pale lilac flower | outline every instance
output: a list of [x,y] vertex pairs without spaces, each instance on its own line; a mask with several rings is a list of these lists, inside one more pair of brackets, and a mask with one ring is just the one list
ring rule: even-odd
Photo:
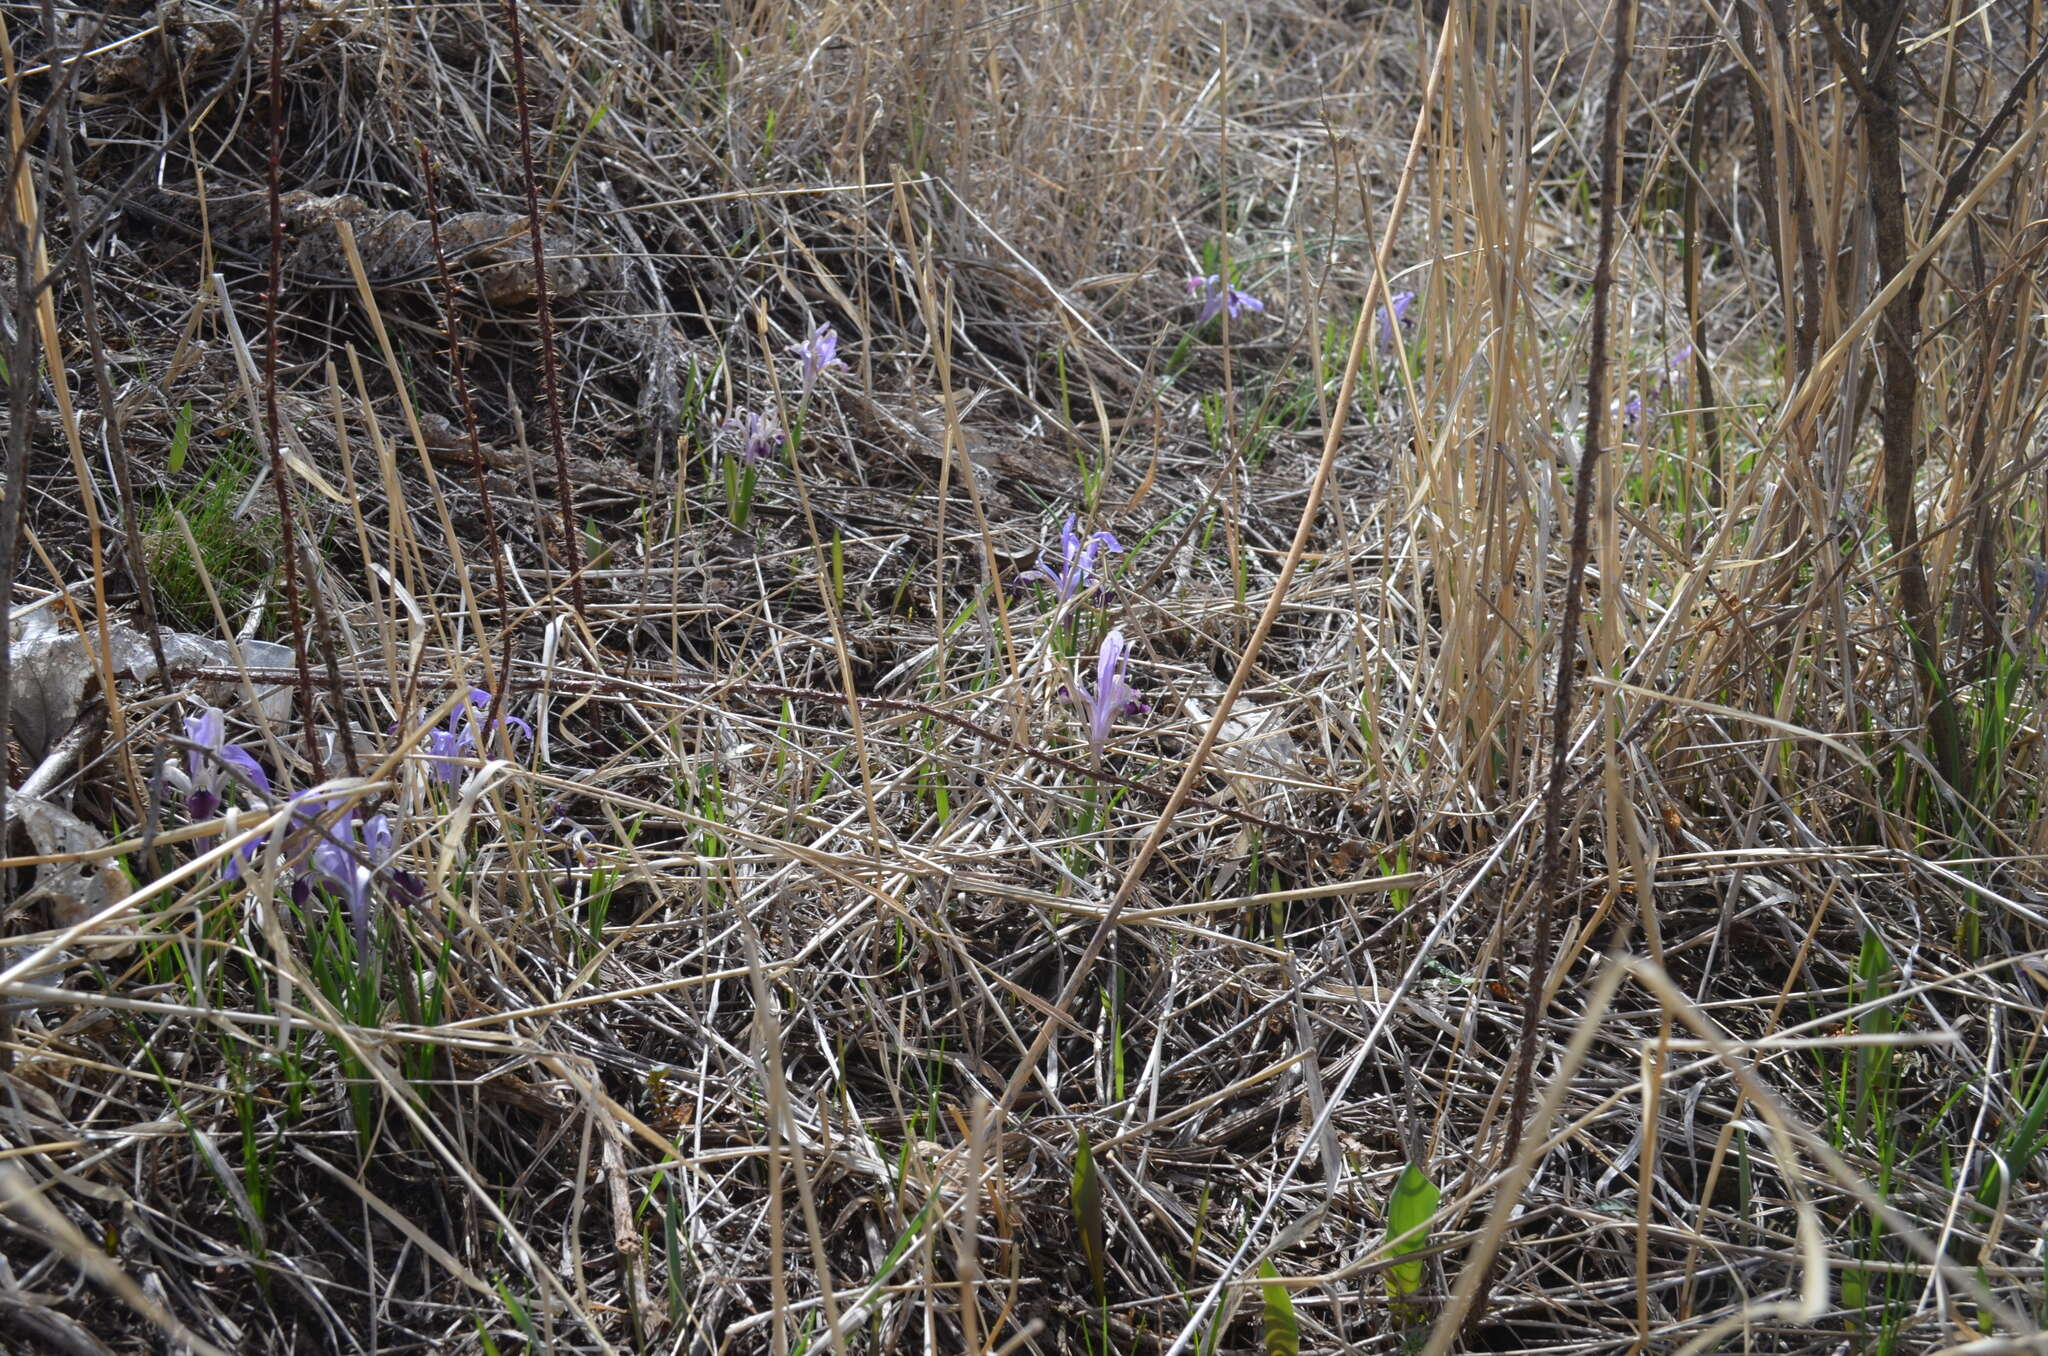
[[[234,783],[264,799],[271,793],[265,770],[245,748],[226,740],[224,713],[215,707],[201,707],[198,714],[184,721],[184,732],[188,745],[184,768],[166,767],[163,780],[185,793],[184,805],[189,819],[196,822],[213,819],[225,809],[225,791]],[[262,848],[265,841],[261,836],[237,848],[220,866],[221,879],[233,882]],[[196,848],[204,853],[216,840],[211,834],[193,840]]]
[[1101,760],[1116,718],[1128,712],[1147,709],[1124,677],[1128,659],[1128,644],[1119,628],[1104,636],[1098,656],[1095,690],[1091,693],[1083,689],[1069,691],[1069,697],[1088,722],[1087,741],[1096,760]]
[[[295,793],[288,801],[286,821],[283,830],[285,847],[284,860],[298,874],[291,890],[302,904],[318,867],[308,871],[307,860],[317,849],[317,844],[309,843],[309,834],[322,840],[330,838],[332,830],[321,822],[346,802],[346,797],[322,795],[316,788]],[[236,848],[220,866],[220,877],[225,882],[239,881],[267,848],[273,834],[266,832],[253,837]],[[228,827],[230,834],[236,833],[239,811],[229,810]],[[203,850],[215,840],[209,836],[194,841]]]
[[1202,327],[1227,308],[1230,319],[1237,320],[1246,311],[1264,313],[1264,303],[1248,292],[1224,285],[1220,274],[1190,275],[1186,280],[1186,287],[1190,296],[1205,296],[1204,306],[1196,322],[1196,329]]
[[2048,562],[2036,557],[2022,559],[2030,587],[2031,600],[2027,618],[2021,630],[2026,634],[2031,634],[2041,621],[2044,611],[2048,611]]
[[1393,294],[1380,314],[1379,342],[1382,348],[1390,349],[1394,347],[1396,327],[1405,324],[1416,295],[1415,291],[1409,290]]
[[1018,583],[1039,578],[1052,588],[1059,602],[1064,603],[1079,595],[1086,587],[1099,586],[1103,552],[1123,554],[1124,548],[1108,531],[1098,531],[1083,539],[1078,532],[1078,515],[1068,515],[1062,530],[1060,563],[1056,566],[1045,551],[1039,552],[1037,568],[1018,575]]
[[[343,801],[339,798],[321,797],[312,790],[299,792],[291,798],[285,831],[289,848],[286,859],[303,874],[303,862],[308,850],[303,838],[297,837],[307,826],[317,826],[321,818]],[[244,872],[267,847],[270,835],[263,834],[242,845],[223,865],[221,873],[223,880],[231,881],[240,879]]]
[[1622,411],[1625,424],[1641,439],[1650,421],[1665,412],[1666,403],[1674,388],[1689,388],[1692,379],[1691,360],[1695,349],[1689,342],[1667,360],[1664,372],[1647,393],[1640,391],[1632,392]]
[[[427,732],[423,757],[431,764],[431,774],[436,781],[451,783],[460,781],[463,775],[461,762],[473,756],[478,744],[484,717],[492,704],[492,695],[484,689],[473,687],[465,701],[455,707],[445,725]],[[529,740],[533,738],[532,726],[518,718],[501,714],[499,724],[519,733]]]
[[186,791],[186,811],[193,820],[209,820],[222,810],[224,789],[231,778],[267,799],[270,789],[266,772],[250,753],[240,746],[226,741],[224,715],[219,708],[201,707],[198,715],[183,722],[188,745],[185,774],[170,777]]
[[[269,835],[263,834],[252,839],[233,850],[220,865],[220,879],[226,883],[240,880],[247,869],[266,848]],[[213,844],[214,839],[210,835],[194,842],[202,851]],[[233,815],[229,824],[233,827]]]
[[366,955],[376,879],[388,866],[394,854],[389,820],[381,814],[364,819],[351,815],[332,830],[323,833],[312,851],[313,873],[347,907],[360,956]]
[[810,396],[823,372],[832,369],[845,370],[847,364],[837,359],[836,354],[839,339],[833,326],[828,324],[816,328],[804,341],[788,346],[786,351],[799,357],[801,361],[801,388],[805,396]]
[[725,420],[721,427],[725,432],[742,434],[740,445],[735,455],[742,464],[759,467],[779,457],[784,441],[783,432],[771,417],[750,411],[742,417],[736,415]]

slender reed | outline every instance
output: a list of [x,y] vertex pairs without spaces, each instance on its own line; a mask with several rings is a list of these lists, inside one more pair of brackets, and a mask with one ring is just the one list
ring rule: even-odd
[[[1882,502],[1887,531],[1896,555],[1899,604],[1927,715],[1937,768],[1951,786],[1962,788],[1965,775],[1960,725],[1953,694],[1944,672],[1937,611],[1928,576],[1915,499],[1919,449],[1919,289],[1909,284],[1894,295],[1877,327],[1876,345],[1882,374],[1881,439]],[[1911,7],[1906,0],[1869,6],[1865,18],[1870,44],[1868,60],[1858,58],[1816,5],[1816,15],[1856,96],[1865,135],[1867,199],[1874,223],[1878,271],[1875,284],[1881,290],[1907,269],[1910,249],[1900,122],[1897,38]]]
[[[1543,805],[1541,863],[1534,900],[1534,939],[1520,1021],[1519,1037],[1501,1159],[1511,1163],[1520,1154],[1554,948],[1554,917],[1564,875],[1563,817],[1569,778],[1569,752],[1595,492],[1605,437],[1613,259],[1620,197],[1621,115],[1635,24],[1635,0],[1621,0],[1616,9],[1610,69],[1604,97],[1599,173],[1598,224],[1592,294],[1585,426],[1580,461],[1575,471],[1573,514],[1551,723],[1551,747]],[[1467,1325],[1484,1321],[1493,1277],[1490,1273],[1481,1281]]]
[[450,376],[463,417],[465,434],[479,497],[487,550],[491,558],[503,658],[496,677],[491,676],[487,648],[484,656],[486,684],[492,694],[484,728],[505,737],[500,720],[512,661],[513,629],[503,553],[474,404],[464,365],[454,283],[447,260],[441,232],[436,173],[430,151],[423,142],[418,145],[433,256],[442,291]]
[[579,619],[587,614],[579,538],[567,461],[566,431],[559,389],[559,374],[538,193],[538,182],[533,159],[530,104],[518,0],[506,0],[507,24],[514,69],[515,93],[520,125],[520,156],[526,200],[540,342],[543,391],[556,474],[556,489],[573,607]]
[[[266,181],[269,234],[267,288],[265,297],[264,422],[270,474],[279,512],[288,621],[291,632],[304,746],[311,781],[319,781],[323,761],[318,747],[311,675],[299,589],[296,522],[281,444],[276,388],[276,373],[279,347],[278,314],[281,297],[284,232],[280,187],[283,136],[282,73],[283,31],[280,0],[269,0],[270,48],[267,83],[269,106],[269,140]],[[346,712],[336,711],[338,724],[346,725]]]
[[[33,237],[41,224],[33,218],[32,198],[21,191],[27,171],[25,140],[10,136],[7,182],[15,200],[0,215],[8,259],[13,271],[11,334],[7,354],[7,398],[9,419],[4,457],[4,504],[0,504],[0,602],[11,608],[26,517],[28,455],[39,426],[34,335],[36,294],[45,281],[34,276]],[[12,718],[12,629],[0,645],[0,718]],[[0,757],[0,846],[9,841],[10,792],[14,779],[6,757]],[[12,1044],[12,1008],[0,1008],[0,1036]],[[0,872],[0,906],[11,904],[12,873]],[[5,120],[11,135],[20,125],[18,117]],[[11,1052],[0,1068],[12,1068]]]

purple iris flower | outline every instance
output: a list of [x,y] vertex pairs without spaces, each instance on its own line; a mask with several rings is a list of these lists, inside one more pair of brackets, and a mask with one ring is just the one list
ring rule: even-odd
[[[322,874],[318,865],[309,872],[306,858],[333,844],[336,830],[326,821],[346,798],[319,795],[314,789],[297,793],[289,801],[285,828],[285,861],[298,873],[291,890],[296,901],[304,904],[314,879]],[[273,833],[263,832],[236,847],[220,866],[220,878],[225,882],[239,881],[266,850]],[[214,841],[210,836],[196,841],[202,850]],[[230,832],[234,832],[236,812],[230,810]],[[308,829],[319,841],[308,846]],[[393,872],[394,879],[407,873]],[[417,898],[423,888],[412,891]]]
[[218,708],[201,707],[198,715],[184,721],[185,735],[191,746],[187,751],[185,776],[186,806],[189,817],[195,820],[211,819],[221,811],[226,780],[236,780],[266,799],[271,791],[265,771],[250,753],[240,746],[226,741],[224,715]]
[[1417,294],[1413,290],[1394,293],[1388,300],[1380,315],[1379,342],[1381,347],[1390,349],[1394,346],[1396,326],[1404,325]]
[[751,411],[742,416],[734,416],[724,421],[722,430],[742,433],[741,444],[735,455],[744,464],[757,467],[768,463],[779,456],[784,442],[783,432],[771,417]]
[[1127,642],[1120,629],[1114,629],[1103,639],[1098,657],[1095,690],[1091,694],[1084,689],[1069,691],[1069,697],[1088,721],[1087,741],[1098,763],[1102,757],[1116,718],[1128,712],[1148,709],[1137,697],[1137,692],[1125,679],[1129,651]]
[[1648,423],[1665,412],[1665,403],[1675,387],[1689,387],[1692,377],[1691,364],[1694,348],[1689,342],[1667,360],[1665,371],[1648,393],[1634,392],[1621,410],[1626,426],[1640,439],[1644,434]]
[[[187,817],[194,821],[211,820],[225,809],[225,791],[234,783],[264,799],[271,794],[266,771],[245,748],[226,740],[224,713],[208,705],[183,723],[188,746],[184,769],[166,769],[165,779],[184,791]],[[238,847],[219,868],[222,880],[235,881],[262,849],[265,839],[260,837]],[[204,852],[216,841],[209,835],[194,840],[195,847]]]
[[367,952],[376,878],[387,868],[393,855],[391,826],[387,817],[380,814],[363,819],[352,815],[333,828],[323,833],[313,849],[313,873],[319,882],[328,886],[347,907],[360,956]]
[[[426,736],[424,758],[432,764],[431,774],[435,780],[446,783],[459,782],[464,774],[460,763],[475,754],[484,717],[492,704],[492,696],[486,689],[472,688],[465,701],[455,707],[444,726],[429,731]],[[501,714],[498,724],[521,733],[528,741],[534,737],[531,725],[518,718]]]
[[[225,882],[238,881],[266,847],[269,835],[265,834],[251,839],[230,853],[220,866],[220,877]],[[197,840],[202,848],[211,844],[212,839]]]
[[1249,293],[1224,284],[1220,274],[1190,275],[1186,280],[1186,287],[1190,296],[1205,296],[1204,306],[1196,322],[1196,329],[1202,327],[1227,308],[1230,319],[1237,320],[1246,311],[1264,313],[1264,302]]
[[786,351],[799,357],[801,361],[801,386],[804,396],[810,396],[823,372],[835,368],[844,370],[847,365],[835,357],[839,339],[833,326],[828,324],[816,328],[804,341],[788,346]]
[[[309,791],[303,791],[291,798],[286,831],[288,838],[310,825],[317,825],[322,816],[341,803],[339,799],[322,798]],[[244,844],[231,855],[221,868],[222,880],[229,881],[239,880],[246,870],[266,848],[270,835],[264,833]],[[292,843],[287,859],[296,865],[302,861],[306,851],[302,841]]]
[[1064,603],[1079,595],[1086,587],[1099,586],[1103,552],[1123,553],[1125,548],[1108,531],[1098,531],[1083,539],[1078,532],[1078,516],[1070,514],[1065,521],[1061,536],[1061,558],[1057,567],[1045,551],[1039,552],[1037,568],[1017,576],[1019,584],[1032,579],[1041,579],[1053,589],[1059,602]]

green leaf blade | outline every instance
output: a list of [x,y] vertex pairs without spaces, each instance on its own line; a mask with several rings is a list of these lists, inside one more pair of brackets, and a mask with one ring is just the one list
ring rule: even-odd
[[1078,1134],[1071,1188],[1071,1203],[1091,1281],[1095,1303],[1100,1307],[1106,1306],[1105,1227],[1101,1188],[1086,1130],[1082,1127]]
[[[1299,1325],[1289,1290],[1283,1285],[1268,1283],[1261,1286],[1263,1302],[1263,1350],[1266,1356],[1300,1356]],[[1279,1273],[1269,1258],[1260,1263],[1259,1274],[1263,1281],[1278,1282]]]
[[1429,1225],[1440,1202],[1440,1190],[1419,1167],[1407,1163],[1389,1198],[1386,1255],[1397,1260],[1385,1272],[1385,1283],[1397,1314],[1411,1317],[1415,1311],[1414,1298],[1421,1290],[1423,1279],[1423,1258],[1413,1255],[1425,1251],[1430,1245]]

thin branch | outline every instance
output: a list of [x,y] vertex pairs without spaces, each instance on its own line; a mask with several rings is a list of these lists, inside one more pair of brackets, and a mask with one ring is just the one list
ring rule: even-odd
[[[312,684],[299,589],[296,522],[281,442],[276,390],[279,341],[278,328],[284,236],[280,183],[284,128],[283,107],[281,0],[269,0],[270,51],[268,68],[269,144],[267,168],[267,198],[270,244],[265,302],[264,419],[269,468],[280,518],[287,611],[293,644],[304,743],[311,782],[320,780],[323,762],[318,745]],[[336,715],[345,722],[344,712]]]
[[518,0],[505,0],[520,128],[520,155],[527,209],[542,362],[543,398],[547,413],[556,475],[556,488],[573,608],[580,619],[587,612],[580,554],[580,544],[567,461],[566,429],[559,388],[559,374],[538,193],[538,181],[533,158],[530,104]]
[[[1514,1163],[1521,1151],[1553,955],[1554,917],[1564,878],[1563,820],[1569,774],[1569,753],[1593,509],[1606,430],[1610,315],[1614,254],[1621,195],[1621,116],[1634,37],[1635,0],[1619,0],[1615,15],[1610,71],[1604,95],[1595,269],[1593,275],[1585,426],[1581,456],[1575,472],[1573,514],[1551,723],[1551,747],[1544,799],[1541,855],[1534,909],[1534,941],[1523,1001],[1502,1158]],[[1467,1328],[1486,1317],[1496,1257],[1479,1283]]]
[[442,292],[450,376],[463,417],[465,437],[479,497],[487,549],[492,565],[503,659],[496,679],[490,673],[488,649],[483,644],[486,681],[492,694],[484,728],[504,734],[500,720],[512,661],[514,628],[505,573],[504,555],[488,478],[489,465],[482,449],[479,424],[464,364],[455,285],[449,267],[441,231],[436,172],[428,147],[422,142],[418,144],[431,246]]

